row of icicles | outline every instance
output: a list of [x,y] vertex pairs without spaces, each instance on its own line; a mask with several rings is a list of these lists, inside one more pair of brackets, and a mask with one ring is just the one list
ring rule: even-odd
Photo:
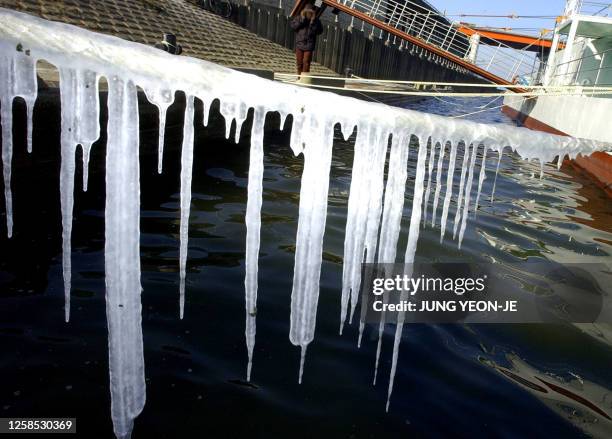
[[[452,235],[461,247],[469,212],[478,209],[486,168],[487,150],[476,143],[451,141],[409,128],[399,131],[376,122],[363,121],[358,124],[345,236],[340,328],[341,333],[346,320],[352,320],[359,298],[362,262],[395,262],[405,195],[409,154],[417,153],[408,242],[404,259],[405,264],[413,262],[421,223],[440,227],[440,242],[446,234],[450,203],[455,200]],[[130,437],[134,419],[143,408],[145,399],[144,368],[141,327],[139,239],[138,111],[136,83],[115,76],[108,79],[108,104],[109,114],[106,167],[107,177],[105,270],[113,424],[118,437]],[[303,142],[304,167],[302,176],[291,310],[290,341],[302,349],[299,377],[301,383],[307,346],[314,338],[323,242],[335,121],[308,113],[293,130]],[[71,258],[71,239],[76,147],[81,144],[83,155],[83,190],[87,191],[88,165],[91,145],[100,137],[99,73],[60,66],[61,122],[61,162],[60,181],[66,322],[70,316]],[[256,330],[257,279],[261,221],[262,187],[264,168],[263,139],[266,112],[274,110],[259,106],[254,108],[251,136],[248,193],[245,222],[247,229],[245,262],[246,340],[248,355],[247,378],[250,381]],[[17,96],[24,99],[28,108],[27,151],[32,152],[32,116],[37,94],[35,59],[27,56],[1,54],[0,85],[3,166],[7,232],[12,235],[11,161],[12,157],[12,102]],[[185,284],[194,138],[194,95],[187,94],[181,156],[180,191],[180,319],[184,315]],[[159,108],[159,173],[162,169],[166,109],[174,102],[174,92],[164,89],[144,89],[146,97]],[[221,99],[221,112],[225,117],[227,138],[234,120],[236,142],[248,110],[246,104],[228,105]],[[388,397],[392,392],[404,319],[400,316],[396,329]],[[385,317],[383,313],[380,320],[374,379],[376,383]],[[203,98],[205,126],[212,100]],[[460,169],[458,192],[452,193],[457,165]],[[499,148],[494,166],[497,174],[502,154]],[[353,127],[342,126],[347,141]],[[365,325],[362,318],[359,329],[359,345]],[[421,147],[409,146],[414,135]],[[389,166],[385,182],[385,163]],[[472,199],[474,185],[477,197]]]

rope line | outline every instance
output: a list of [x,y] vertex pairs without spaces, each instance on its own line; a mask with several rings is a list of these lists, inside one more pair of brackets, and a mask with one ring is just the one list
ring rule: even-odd
[[[518,88],[524,89],[567,90],[576,89],[583,90],[587,89],[608,90],[612,90],[612,86],[590,86],[574,85],[554,86],[532,85],[511,84],[505,85],[486,83],[468,83],[446,82],[424,81],[395,80],[385,79],[375,79],[355,77],[345,78],[347,77],[334,76],[308,75],[308,78],[317,79],[336,80],[338,81],[353,82],[392,84],[444,86],[469,87],[496,88],[507,88],[505,89]],[[299,75],[292,73],[279,73],[274,74],[280,78],[298,78]]]
[[519,93],[497,92],[463,92],[429,91],[413,91],[380,89],[352,89],[343,87],[319,84],[297,83],[289,81],[281,81],[284,82],[307,87],[334,90],[339,90],[366,93],[390,94],[412,96],[472,97],[490,97],[513,96],[519,97],[560,96],[581,96],[586,94],[591,95],[612,95],[612,88],[607,88],[597,87],[593,90],[588,90],[585,94],[583,86],[579,91],[573,92],[569,90],[566,92],[533,92]]

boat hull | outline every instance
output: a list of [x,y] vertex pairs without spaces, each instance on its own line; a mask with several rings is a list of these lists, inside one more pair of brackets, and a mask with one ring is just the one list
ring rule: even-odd
[[[612,133],[606,115],[612,114],[612,99],[578,96],[545,96],[532,99],[511,96],[505,98],[502,112],[529,129],[547,132],[554,134],[593,139],[598,140],[612,144]],[[598,184],[612,197],[612,154],[608,152],[596,152],[589,156],[579,156],[572,160],[571,164],[579,167],[591,175]]]

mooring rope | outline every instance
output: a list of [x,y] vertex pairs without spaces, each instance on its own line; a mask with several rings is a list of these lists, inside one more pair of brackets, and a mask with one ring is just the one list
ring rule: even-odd
[[[569,85],[552,85],[548,86],[540,85],[502,84],[484,83],[470,83],[448,82],[423,81],[399,80],[352,77],[314,75],[308,75],[307,77],[313,79],[322,79],[336,81],[370,83],[393,84],[399,84],[421,86],[443,86],[466,87],[491,88],[503,88],[510,89],[517,88],[521,89],[566,90],[576,89],[581,90],[587,89],[608,90],[612,90],[612,86],[607,85],[597,86]],[[300,75],[293,73],[287,73],[275,72],[275,77],[286,78],[299,78]],[[280,79],[286,82],[287,80]]]
[[363,88],[355,89],[343,87],[327,85],[306,83],[299,83],[292,81],[281,81],[307,87],[334,90],[351,91],[356,92],[369,93],[389,94],[411,96],[435,96],[458,97],[490,97],[513,96],[519,97],[560,96],[605,95],[612,95],[612,88],[594,87],[590,87],[585,91],[583,86],[580,90],[573,91],[569,90],[548,92],[486,92],[466,92],[411,90],[372,89]]

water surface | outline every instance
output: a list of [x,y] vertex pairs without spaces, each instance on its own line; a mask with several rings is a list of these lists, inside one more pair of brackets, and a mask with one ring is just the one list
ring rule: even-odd
[[[246,352],[244,341],[244,269],[246,190],[248,174],[248,143],[237,145],[219,138],[221,120],[196,131],[185,318],[178,320],[178,272],[180,116],[169,122],[163,175],[156,174],[156,127],[143,130],[141,144],[141,243],[143,324],[148,403],[135,423],[134,438],[169,437],[334,437],[367,438],[423,437],[611,437],[612,340],[609,328],[586,325],[409,325],[404,332],[390,413],[385,408],[394,326],[386,327],[378,385],[372,386],[377,327],[367,327],[361,348],[357,350],[357,322],[347,327],[343,336],[338,336],[344,231],[353,155],[351,142],[335,142],[315,342],[309,346],[303,384],[297,384],[300,351],[288,341],[289,317],[302,159],[294,157],[287,145],[289,134],[272,128],[279,116],[270,114],[265,144],[265,165],[256,339],[252,383],[245,384]],[[14,238],[0,237],[0,417],[77,417],[78,437],[112,437],[107,362],[107,335],[104,296],[104,143],[94,146],[88,193],[77,190],[74,212],[72,318],[64,324],[59,197],[59,114],[37,108],[34,154],[27,156],[20,132],[24,116],[17,111],[13,186],[15,219]],[[546,166],[544,179],[539,180],[539,166],[508,154],[502,159],[494,203],[490,199],[495,161],[491,156],[477,218],[470,217],[461,250],[449,239],[440,245],[438,228],[425,227],[420,234],[416,259],[424,261],[494,261],[503,265],[521,261],[612,262],[612,203],[590,179],[569,167]],[[407,107],[447,115],[462,114],[502,102],[443,98],[404,103]],[[404,255],[416,156],[411,154],[403,227],[397,254]],[[471,116],[479,121],[512,123],[496,109]],[[541,380],[572,390],[582,401],[546,386]],[[143,123],[151,126],[155,116],[149,106]],[[452,203],[449,218],[455,217]]]

